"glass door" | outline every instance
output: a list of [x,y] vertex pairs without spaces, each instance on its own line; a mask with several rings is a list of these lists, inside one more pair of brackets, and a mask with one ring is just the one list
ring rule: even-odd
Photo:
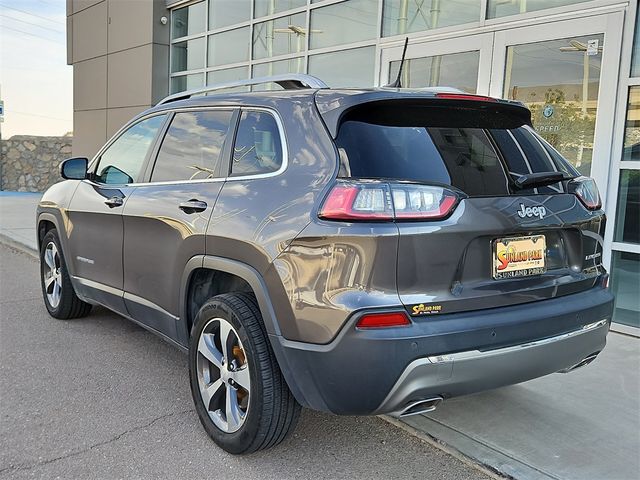
[[[442,86],[453,87],[469,93],[487,94],[489,89],[493,35],[489,33],[445,40],[416,43],[408,45],[405,64],[401,76],[402,87],[416,88]],[[397,78],[399,66],[403,48],[403,44],[382,49],[380,85],[385,85],[392,82]]]
[[606,196],[610,166],[611,141],[616,95],[618,66],[623,18],[621,13],[603,15],[500,31],[495,33],[492,75],[490,95],[521,101],[531,110],[534,128],[582,173],[595,178],[604,200]]

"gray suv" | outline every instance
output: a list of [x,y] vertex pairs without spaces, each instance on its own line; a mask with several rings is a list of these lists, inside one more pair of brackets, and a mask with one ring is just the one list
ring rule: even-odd
[[[532,129],[530,112],[520,103],[441,89],[411,90],[395,89],[331,90],[315,77],[289,74],[172,95],[130,121],[92,159],[72,158],[60,165],[64,180],[47,190],[36,213],[43,296],[47,310],[55,318],[66,319],[88,315],[92,305],[102,305],[134,321],[188,353],[191,390],[199,418],[210,437],[228,453],[247,453],[277,445],[295,426],[301,406],[342,415],[410,415],[431,411],[444,399],[517,383],[554,372],[566,372],[591,362],[605,345],[614,303],[602,261],[605,219],[594,180],[583,176]],[[280,84],[281,90],[222,93],[217,89],[266,83]]]

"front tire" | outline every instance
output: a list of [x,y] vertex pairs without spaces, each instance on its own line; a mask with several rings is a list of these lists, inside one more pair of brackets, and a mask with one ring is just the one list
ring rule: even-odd
[[76,294],[72,285],[56,229],[51,229],[46,234],[41,242],[40,260],[41,286],[45,305],[50,315],[55,318],[64,320],[86,316],[91,311],[91,305],[79,299]]
[[204,428],[217,445],[232,454],[246,454],[278,445],[295,427],[301,408],[292,395],[281,373],[270,345],[255,298],[245,293],[217,295],[204,304],[197,315],[192,330],[189,353],[190,386],[197,413]]

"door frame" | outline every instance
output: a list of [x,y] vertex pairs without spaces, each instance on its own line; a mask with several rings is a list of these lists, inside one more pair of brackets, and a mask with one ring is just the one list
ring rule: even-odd
[[610,13],[590,16],[544,24],[526,26],[495,32],[489,95],[501,98],[503,95],[508,46],[512,46],[594,34],[604,34],[601,69],[591,169],[591,176],[595,179],[601,194],[603,205],[610,216],[615,205],[608,208],[607,202],[612,163],[610,159],[618,85],[619,63],[624,23],[624,11],[617,11]]
[[[476,51],[480,53],[476,94],[488,94],[491,75],[492,56],[494,33],[480,33],[472,35],[461,36],[447,39],[418,41],[407,46],[406,59],[410,59]],[[404,45],[383,47],[380,56],[379,85],[384,85],[390,83],[388,79],[391,62],[401,58]]]

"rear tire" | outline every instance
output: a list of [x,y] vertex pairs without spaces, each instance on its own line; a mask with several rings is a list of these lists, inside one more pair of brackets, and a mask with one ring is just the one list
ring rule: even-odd
[[63,320],[87,316],[91,309],[91,305],[78,298],[72,285],[61,246],[56,229],[51,229],[46,234],[41,242],[40,260],[41,286],[45,305],[50,315],[55,318]]
[[195,407],[201,422],[208,434],[219,447],[232,454],[246,454],[272,447],[283,441],[296,425],[301,408],[289,390],[280,370],[269,342],[255,298],[247,293],[221,294],[206,302],[197,314],[191,334],[189,357],[190,384]]

